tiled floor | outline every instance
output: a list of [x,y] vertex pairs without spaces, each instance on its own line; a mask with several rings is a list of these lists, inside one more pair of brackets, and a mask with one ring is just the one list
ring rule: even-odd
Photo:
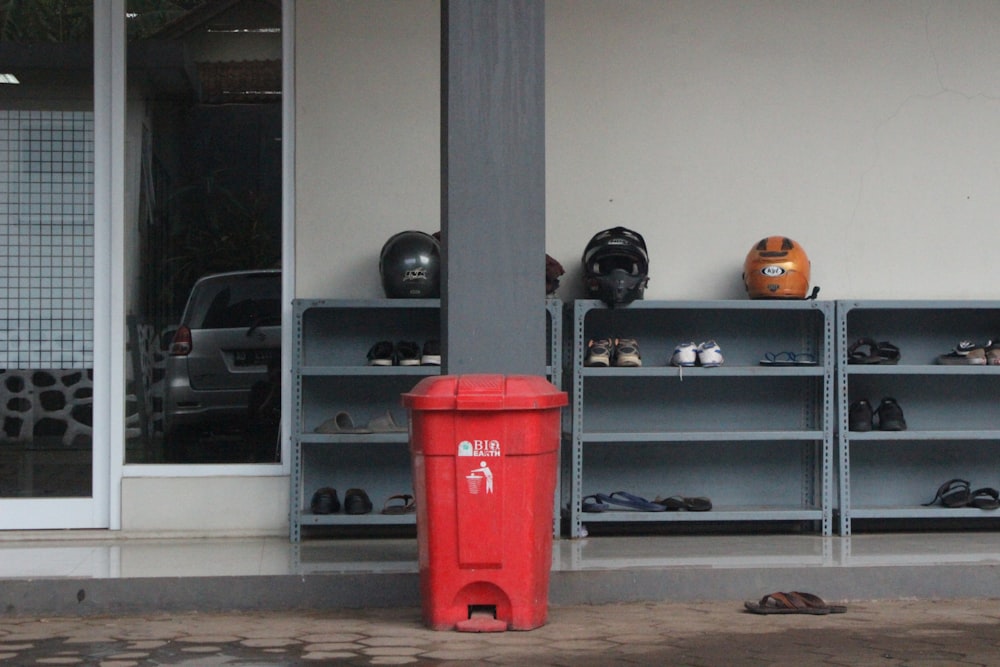
[[[328,574],[333,573],[417,573],[417,542],[413,538],[305,540],[295,545],[284,537],[213,539],[136,538],[112,533],[75,532],[0,533],[0,579],[23,578],[130,578]],[[618,571],[656,569],[726,569],[915,567],[1000,564],[1000,532],[967,532],[957,533],[913,533],[856,535],[848,538],[799,535],[698,535],[603,537],[553,541],[553,572]]]
[[436,632],[422,626],[419,609],[337,610],[318,612],[185,613],[91,618],[0,618],[0,663],[16,665],[85,665],[105,667],[181,666],[286,667],[313,665],[442,665],[521,665],[567,667],[675,665],[692,666],[884,665],[915,666],[995,665],[1000,637],[1000,606],[996,601],[960,600],[933,603],[910,601],[850,603],[845,613],[820,616],[795,615],[767,616],[746,613],[741,603],[648,603],[553,606],[545,625],[527,632],[480,633]]
[[[548,623],[535,631],[500,636],[432,631],[421,623],[417,544],[415,539],[326,539],[293,544],[283,537],[232,539],[153,539],[97,532],[0,533],[0,659],[26,664],[174,665],[437,664],[522,664],[586,666],[612,664],[889,664],[990,664],[998,644],[1000,532],[864,534],[846,538],[803,535],[697,535],[592,537],[554,542]],[[772,617],[743,613],[742,602],[777,590],[803,590],[848,607],[848,613],[825,617]]]
[[[482,634],[431,631],[421,622],[416,541],[412,539],[311,540],[296,545],[281,537],[236,539],[146,539],[101,533],[0,534],[0,661],[15,664],[80,664],[125,667],[148,665],[353,665],[420,664],[548,665],[671,664],[697,665],[994,664],[1000,635],[1000,585],[994,573],[1000,561],[1000,532],[859,535],[849,538],[792,535],[729,535],[597,537],[555,541],[548,622],[531,632]],[[776,590],[806,590],[847,608],[847,613],[824,616],[760,616],[744,612],[742,602]]]

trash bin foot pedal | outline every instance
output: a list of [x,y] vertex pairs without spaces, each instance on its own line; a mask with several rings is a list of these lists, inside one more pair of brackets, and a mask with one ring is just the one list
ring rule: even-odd
[[468,619],[456,623],[456,630],[460,632],[504,632],[507,628],[507,622],[496,618],[495,607],[488,607],[472,606],[470,610]]

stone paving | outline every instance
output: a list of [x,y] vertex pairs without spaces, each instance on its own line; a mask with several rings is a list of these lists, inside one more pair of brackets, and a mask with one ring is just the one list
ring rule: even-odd
[[197,613],[116,617],[44,618],[0,617],[0,665],[83,665],[103,667],[174,665],[205,667],[224,665],[247,667],[313,665],[531,665],[578,667],[617,665],[669,665],[714,667],[721,665],[1000,665],[1000,600],[847,601],[848,613],[824,616],[786,615],[761,616],[743,612],[742,601],[701,603],[639,603],[550,607],[548,624],[533,631],[480,634],[431,631],[422,625],[418,608],[236,614]]

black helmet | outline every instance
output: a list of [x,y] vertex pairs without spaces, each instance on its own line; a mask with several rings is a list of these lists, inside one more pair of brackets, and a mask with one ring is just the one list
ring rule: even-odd
[[582,259],[585,285],[588,295],[592,298],[599,298],[612,307],[626,305],[634,300],[642,298],[643,292],[648,282],[648,255],[643,237],[638,233],[623,227],[615,227],[595,234],[585,248]]
[[381,249],[379,267],[383,289],[387,298],[438,298],[440,294],[440,245],[430,234],[412,230],[397,233],[388,239]]

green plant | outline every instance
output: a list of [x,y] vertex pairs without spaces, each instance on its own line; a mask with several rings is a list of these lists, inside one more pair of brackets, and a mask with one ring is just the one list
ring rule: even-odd
[[268,203],[257,192],[250,190],[237,192],[218,185],[217,174],[205,178],[203,183],[180,189],[174,196],[182,201],[177,208],[180,218],[171,227],[174,232],[169,240],[168,271],[173,288],[167,292],[185,295],[196,280],[204,275],[218,272],[279,267],[281,258],[281,220],[273,219],[266,212],[269,208]]

